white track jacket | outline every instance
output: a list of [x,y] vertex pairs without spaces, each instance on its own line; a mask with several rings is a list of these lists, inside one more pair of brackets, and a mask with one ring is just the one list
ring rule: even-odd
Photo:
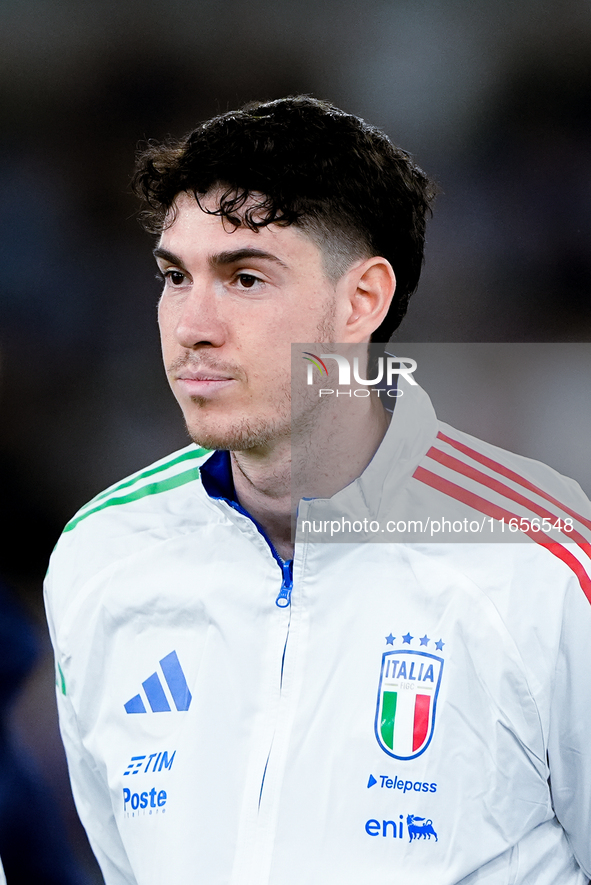
[[[591,874],[591,507],[577,485],[542,465],[503,451],[438,423],[427,396],[417,387],[399,399],[387,436],[361,477],[328,502],[318,499],[300,502],[300,532],[291,573],[228,490],[227,456],[189,446],[113,487],[86,505],[68,525],[52,558],[45,591],[57,666],[59,714],[76,803],[108,885],[469,885],[583,885]],[[377,543],[315,542],[314,530],[329,512],[372,522]],[[429,533],[447,518],[449,539]],[[468,528],[456,544],[453,534],[461,523]],[[522,530],[508,529],[513,517]]]

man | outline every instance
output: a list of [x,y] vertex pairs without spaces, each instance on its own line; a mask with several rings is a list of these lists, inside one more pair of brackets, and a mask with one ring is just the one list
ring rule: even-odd
[[[210,885],[315,885],[319,883],[569,883],[586,883],[591,867],[589,835],[591,691],[587,665],[591,508],[576,485],[545,468],[439,425],[407,362],[383,356],[366,365],[369,340],[388,340],[418,282],[431,185],[425,175],[379,131],[323,102],[297,97],[248,107],[206,122],[180,143],[150,148],[140,159],[135,185],[146,201],[145,224],[160,237],[154,253],[165,284],[158,312],[165,366],[194,444],[113,487],[86,505],[66,528],[52,559],[45,592],[57,662],[60,719],[77,804],[108,885],[204,882]],[[454,542],[428,543],[429,537],[393,537],[427,518],[465,526],[482,524],[482,543]],[[322,531],[334,521],[348,531],[346,544],[327,543]],[[381,394],[366,381],[372,368],[391,375]],[[304,382],[290,386],[290,342]],[[348,365],[360,388],[347,389]],[[392,417],[382,405],[396,402]]]

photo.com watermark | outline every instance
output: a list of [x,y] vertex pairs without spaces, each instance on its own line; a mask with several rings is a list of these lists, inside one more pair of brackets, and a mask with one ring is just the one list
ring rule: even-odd
[[[398,379],[402,377],[412,386],[418,386],[412,374],[417,368],[417,362],[410,358],[388,355],[380,356],[373,370],[375,377],[369,378],[361,378],[360,358],[354,356],[352,360],[340,353],[323,353],[319,355],[305,350],[302,355],[307,362],[307,386],[314,385],[314,368],[319,372],[321,379],[329,377],[329,370],[324,360],[334,360],[338,368],[338,388],[319,388],[319,397],[335,395],[340,396],[370,397],[373,392],[379,397],[383,394],[388,397],[395,399],[403,395],[403,390],[398,385]],[[351,372],[351,361],[354,382],[363,386],[352,389]],[[376,386],[385,382],[385,388]]]

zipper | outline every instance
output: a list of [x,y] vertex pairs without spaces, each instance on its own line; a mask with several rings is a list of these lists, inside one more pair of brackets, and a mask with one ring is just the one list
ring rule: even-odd
[[[279,557],[268,538],[267,540],[275,558],[281,566],[282,572],[282,584],[278,595],[275,602],[278,607],[283,608],[287,608],[290,604],[293,585],[293,560],[284,561]],[[291,620],[291,615],[286,634],[285,641],[281,663],[280,680],[280,691],[283,684],[283,676],[285,657],[289,636]],[[267,769],[272,749],[272,742],[268,754],[261,782],[259,794],[259,809],[261,801]]]
[[293,587],[293,560],[286,561],[280,560],[280,563],[282,571],[282,584],[278,595],[275,601],[276,605],[281,608],[284,608],[290,605],[291,595]]
[[[281,570],[282,579],[280,587],[275,599],[276,607],[286,611],[280,622],[275,621],[275,629],[279,628],[282,634],[285,629],[285,636],[280,664],[279,681],[279,695],[282,695],[286,654],[290,634],[291,620],[291,599],[293,587],[293,559],[286,561],[279,555],[271,540],[260,524],[236,501],[223,494],[214,494],[206,487],[206,491],[211,499],[221,501],[246,518],[253,524],[264,539],[273,558]],[[236,881],[237,869],[242,871],[240,878],[244,878],[244,870],[248,881],[255,881],[252,868],[254,861],[252,842],[255,841],[260,849],[264,835],[259,816],[258,821],[250,820],[247,827],[251,832],[248,841],[240,836],[233,868],[232,881]],[[279,706],[276,711],[270,710],[265,712],[266,718],[272,713],[275,722],[269,720],[270,732],[266,726],[264,738],[267,748],[263,771],[258,784],[254,768],[252,773],[256,779],[252,785],[255,790],[258,786],[258,803],[259,815],[267,777],[269,763],[271,759],[277,728]]]
[[237,502],[226,498],[221,497],[217,500],[223,500],[237,512],[247,517],[256,527],[267,543],[273,557],[281,569],[282,573],[282,583],[277,597],[275,601],[276,606],[280,608],[285,608],[290,605],[293,586],[293,560],[284,561],[277,552],[272,542],[260,524]]
[[[222,501],[253,523],[266,542],[273,557],[282,571],[282,583],[275,601],[278,608],[287,608],[290,604],[293,585],[293,560],[285,561],[280,557],[273,544],[264,529],[251,514],[246,511],[234,497],[229,497],[227,493],[235,495],[234,485],[231,477],[231,466],[227,452],[215,452],[210,461],[206,463],[202,472],[202,480],[205,491],[210,498],[214,500]],[[214,470],[209,469],[215,461]]]

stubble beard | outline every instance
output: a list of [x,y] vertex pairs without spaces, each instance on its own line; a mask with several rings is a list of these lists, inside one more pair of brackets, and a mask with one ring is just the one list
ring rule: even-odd
[[[187,430],[193,442],[206,449],[227,450],[236,452],[266,448],[273,441],[281,437],[289,437],[291,424],[291,399],[289,386],[282,386],[277,398],[277,403],[273,405],[274,414],[271,418],[262,416],[250,418],[242,417],[229,427],[217,427],[209,429],[204,426],[204,422],[197,417],[194,422],[195,426],[191,426],[192,422],[186,421]],[[195,397],[191,400],[198,409],[205,409],[210,403],[206,398]]]
[[[292,429],[292,400],[291,379],[288,377],[278,390],[275,401],[268,407],[273,416],[262,416],[242,417],[230,427],[206,428],[197,416],[194,427],[192,421],[185,421],[188,433],[194,443],[204,448],[212,450],[227,450],[237,452],[267,449],[273,443],[281,439],[290,439]],[[333,344],[336,303],[334,298],[327,307],[326,313],[320,320],[317,327],[318,344]],[[304,429],[311,429],[313,422],[313,415],[319,404],[319,400],[315,398],[303,406],[302,413],[298,415],[298,427],[300,432]],[[208,399],[203,397],[191,397],[192,401],[199,410],[204,409],[211,405]]]

